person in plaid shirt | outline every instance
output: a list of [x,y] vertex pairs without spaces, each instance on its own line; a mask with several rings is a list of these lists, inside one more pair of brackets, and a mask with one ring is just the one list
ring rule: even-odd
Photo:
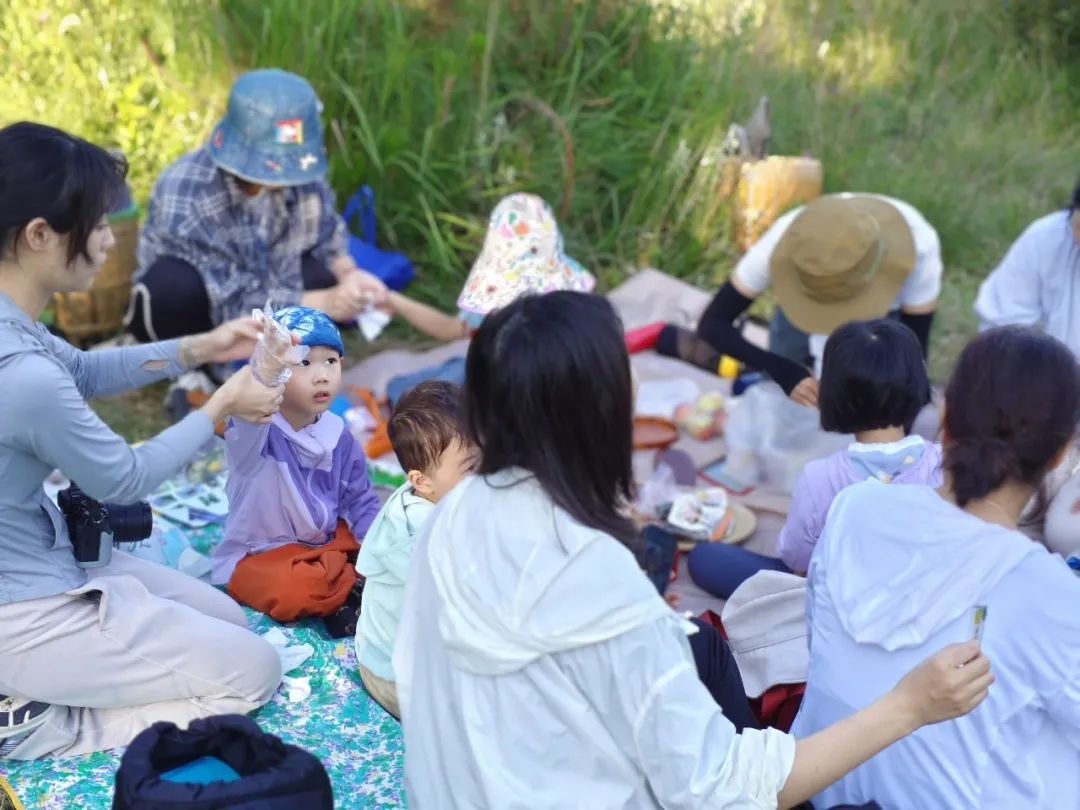
[[154,188],[138,250],[138,267],[126,325],[142,343],[197,333],[265,306],[305,305],[323,311],[339,322],[350,322],[366,305],[386,303],[387,290],[378,278],[357,268],[348,252],[348,234],[326,178],[327,161],[319,115],[321,107],[312,87],[301,77],[279,70],[259,70],[243,75],[231,89],[227,113],[205,146],[180,158],[162,174]]

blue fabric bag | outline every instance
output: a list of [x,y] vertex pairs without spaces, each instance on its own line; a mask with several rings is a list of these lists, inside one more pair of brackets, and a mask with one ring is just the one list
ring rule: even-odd
[[237,715],[223,715],[195,720],[184,730],[169,722],[158,722],[136,736],[124,753],[116,777],[112,810],[296,810],[333,810],[334,802],[330,779],[322,763],[311,753],[262,731],[250,717]]
[[349,252],[357,266],[380,278],[389,289],[401,291],[415,278],[415,271],[409,259],[402,254],[379,249],[376,244],[377,221],[374,203],[374,193],[370,186],[364,185],[348,202],[342,214],[343,219],[350,228],[353,220],[359,216],[361,237],[350,233]]

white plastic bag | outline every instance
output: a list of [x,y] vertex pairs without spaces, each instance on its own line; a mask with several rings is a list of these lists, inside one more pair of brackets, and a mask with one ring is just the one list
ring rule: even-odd
[[257,342],[250,361],[253,374],[257,380],[270,387],[282,385],[291,377],[291,367],[305,359],[310,349],[306,346],[294,345],[291,333],[272,317],[272,311],[268,302],[265,311],[257,309],[252,311],[252,318],[263,324],[263,329]]
[[635,510],[641,515],[653,518],[657,516],[659,507],[672,502],[679,492],[674,473],[669,465],[661,463],[654,470],[651,475],[640,488],[634,506]]
[[826,456],[847,446],[852,440],[850,436],[828,433],[820,429],[820,411],[793,403],[775,382],[763,381],[753,385],[741,396],[729,401],[725,440],[727,447],[726,472],[737,479],[771,487],[786,493],[791,492],[798,477],[807,463]]

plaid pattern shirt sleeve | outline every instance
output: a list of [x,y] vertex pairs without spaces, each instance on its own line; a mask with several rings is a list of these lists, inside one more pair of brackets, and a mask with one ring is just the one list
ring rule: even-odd
[[328,267],[337,258],[348,253],[348,229],[343,219],[337,212],[334,194],[329,184],[323,181],[314,184],[318,193],[320,208],[318,223],[318,240],[311,252],[313,257]]
[[341,218],[334,213],[332,192],[325,181],[267,192],[270,196],[257,202],[247,199],[235,182],[215,165],[205,147],[182,158],[166,170],[154,188],[138,250],[138,279],[159,258],[170,256],[190,263],[202,278],[210,303],[210,317],[214,324],[245,315],[271,302],[274,307],[299,304],[304,292],[301,257],[309,251],[317,260],[328,261],[346,249],[348,236]]

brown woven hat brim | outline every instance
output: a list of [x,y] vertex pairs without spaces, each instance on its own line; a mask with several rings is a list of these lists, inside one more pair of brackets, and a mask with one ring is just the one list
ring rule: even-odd
[[823,301],[810,297],[802,287],[792,255],[792,240],[787,239],[789,231],[780,239],[770,258],[771,289],[777,302],[790,322],[807,334],[829,334],[844,323],[883,317],[890,311],[902,287],[915,268],[916,252],[913,234],[904,217],[896,207],[882,199],[863,195],[845,195],[846,199],[876,220],[883,245],[881,264],[872,279],[856,295],[841,301]]

